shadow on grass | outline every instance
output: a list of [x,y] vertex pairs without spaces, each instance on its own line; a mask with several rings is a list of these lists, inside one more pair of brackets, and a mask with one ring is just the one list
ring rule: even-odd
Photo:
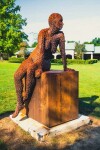
[[[79,136],[73,143],[69,143],[71,142],[67,139],[68,135],[67,137],[66,135],[66,142],[64,141],[65,144],[63,146],[63,143],[62,138],[59,145],[59,140],[60,136],[59,135],[58,140],[55,136],[56,140],[53,141],[53,143],[48,145],[48,143],[42,142],[44,143],[37,142],[33,139],[34,140],[27,139],[23,139],[23,136],[22,136],[15,138],[15,134],[16,134],[14,130],[12,133],[7,132],[9,131],[7,130],[1,130],[0,135],[1,139],[3,136],[4,135],[8,135],[8,137],[5,142],[5,143],[1,141],[0,150],[8,150],[6,149],[13,150],[99,150],[100,146],[100,127],[91,127],[84,129],[84,132],[83,130],[79,131]],[[88,136],[84,137],[86,136],[83,137],[80,137],[80,133],[83,132]],[[74,130],[73,132],[73,137],[74,135]]]
[[0,150],[7,150],[7,146],[1,139],[0,142]]
[[93,127],[88,129],[87,129],[83,132],[85,132],[87,136],[86,138],[76,140],[75,143],[69,146],[67,146],[61,150],[100,150],[100,127]]
[[1,114],[0,115],[0,119],[2,119],[9,116],[14,112],[12,111],[8,111],[6,112],[5,112]]
[[[100,117],[100,111],[99,107],[100,109],[100,104],[95,102],[97,98],[98,100],[99,96],[94,95],[90,97],[87,97],[79,98],[79,113],[81,114],[88,115],[92,115],[96,117]],[[98,111],[96,111],[96,108],[98,108]]]

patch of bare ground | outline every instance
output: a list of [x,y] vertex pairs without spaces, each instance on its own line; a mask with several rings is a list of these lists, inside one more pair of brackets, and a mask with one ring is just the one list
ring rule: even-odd
[[6,148],[5,149],[0,147],[0,150],[38,150],[76,150],[100,150],[100,120],[93,117],[91,117],[91,119],[93,123],[90,125],[85,126],[78,129],[70,133],[66,133],[55,137],[53,138],[46,138],[48,139],[44,142],[39,142],[32,138],[28,133],[24,131],[9,118],[9,115],[2,115],[2,117],[0,117],[0,139],[6,146]]

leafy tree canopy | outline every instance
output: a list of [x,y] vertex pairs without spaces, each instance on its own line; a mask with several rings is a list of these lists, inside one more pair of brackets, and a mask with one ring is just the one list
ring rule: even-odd
[[19,45],[23,40],[27,40],[27,36],[28,37],[22,30],[22,27],[26,25],[26,19],[22,19],[22,16],[17,12],[20,11],[20,6],[16,6],[15,3],[16,0],[0,0],[0,39],[1,37],[0,44],[0,51],[4,53],[8,53],[9,55],[13,54],[17,49],[18,51]]
[[38,43],[36,41],[32,44],[31,48],[32,46],[33,48],[37,46]]
[[91,43],[92,43],[96,46],[100,46],[100,38],[94,38]]
[[67,43],[74,43],[76,41],[67,41]]

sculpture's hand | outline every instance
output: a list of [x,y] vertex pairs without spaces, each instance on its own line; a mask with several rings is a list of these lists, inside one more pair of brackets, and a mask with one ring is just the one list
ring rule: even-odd
[[35,77],[38,78],[40,77],[43,71],[41,70],[43,69],[37,69],[35,72]]
[[69,72],[74,71],[76,70],[69,68],[67,68],[63,71],[68,71]]

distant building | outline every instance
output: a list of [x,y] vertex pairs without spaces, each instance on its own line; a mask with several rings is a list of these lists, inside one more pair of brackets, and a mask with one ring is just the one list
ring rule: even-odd
[[[100,46],[94,46],[94,44],[85,44],[85,48],[82,56],[82,59],[96,59],[100,60]],[[71,42],[73,43],[65,43],[65,48],[66,58],[74,59],[75,57],[75,52],[76,54],[75,49],[75,42]],[[59,53],[55,53],[54,55],[53,53],[54,59],[61,58],[61,54]]]
[[[65,49],[66,57],[72,59],[74,59],[75,51],[75,42],[71,42],[73,43],[65,43]],[[61,54],[59,53],[55,53],[53,54],[54,58],[54,59],[61,58]]]
[[[94,46],[94,44],[85,44],[85,48],[82,56],[82,59],[96,59],[100,60],[100,46]],[[75,42],[67,43],[66,41],[65,46],[65,50],[66,58],[73,59],[75,58]],[[58,59],[62,57],[61,56],[60,52],[55,52],[57,53],[52,54],[54,59]],[[30,53],[35,49],[33,48],[27,48],[25,52],[27,56],[31,54]],[[19,55],[20,51],[19,51],[15,53],[16,57]]]
[[74,59],[75,53],[75,42],[71,42],[73,43],[65,43],[65,49],[66,57],[69,58]]
[[85,44],[85,50],[83,54],[83,59],[96,59],[100,60],[100,46],[94,46],[94,44]]

